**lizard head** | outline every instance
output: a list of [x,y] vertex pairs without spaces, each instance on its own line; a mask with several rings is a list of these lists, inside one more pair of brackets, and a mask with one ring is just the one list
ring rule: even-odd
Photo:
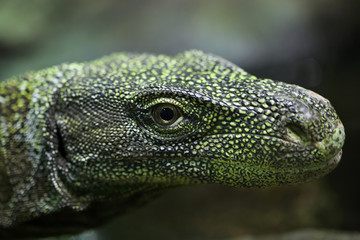
[[[196,183],[217,183],[240,187],[262,187],[294,183],[305,182],[330,172],[339,162],[345,137],[344,128],[335,111],[328,100],[309,90],[293,85],[266,79],[258,79],[231,63],[221,58],[198,51],[189,51],[174,57],[146,55],[113,55],[82,66],[83,76],[76,80],[76,85],[64,87],[60,95],[62,109],[57,110],[56,121],[64,146],[62,151],[70,172],[74,167],[74,174],[70,174],[80,186],[82,181],[92,182],[98,187],[110,182],[126,184],[173,185],[182,185]],[[80,175],[78,170],[82,167],[85,172]]]

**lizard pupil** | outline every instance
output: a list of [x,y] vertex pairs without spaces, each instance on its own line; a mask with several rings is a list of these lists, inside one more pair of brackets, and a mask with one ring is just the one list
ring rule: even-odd
[[173,110],[173,109],[166,107],[164,109],[163,107],[160,111],[160,113],[159,113],[161,118],[166,121],[170,121],[172,118],[173,120],[173,118],[175,114]]
[[154,110],[153,113],[153,117],[157,123],[158,123],[164,126],[168,126],[175,122],[180,116],[180,113],[178,109],[175,105],[171,104],[159,104],[157,105],[156,105]]

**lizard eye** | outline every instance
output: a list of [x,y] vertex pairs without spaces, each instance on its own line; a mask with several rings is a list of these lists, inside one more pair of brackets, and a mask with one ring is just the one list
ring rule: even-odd
[[135,110],[131,112],[135,113],[134,117],[137,123],[142,129],[147,136],[162,140],[178,140],[188,135],[197,133],[205,121],[201,121],[201,116],[207,117],[207,112],[202,107],[203,105],[197,103],[196,99],[189,99],[178,96],[174,98],[159,97],[159,95],[140,95],[140,96],[135,103]]
[[153,107],[153,117],[155,121],[159,124],[164,126],[168,126],[172,124],[178,120],[181,116],[180,109],[179,111],[178,107],[172,104],[164,103],[166,104],[159,104]]

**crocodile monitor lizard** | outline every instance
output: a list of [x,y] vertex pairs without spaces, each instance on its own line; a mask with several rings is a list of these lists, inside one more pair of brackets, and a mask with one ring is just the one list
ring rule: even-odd
[[343,125],[328,100],[313,92],[297,86],[267,79],[256,78],[235,65],[219,57],[199,51],[188,51],[173,57],[158,55],[121,53],[108,56],[91,62],[64,64],[10,79],[0,84],[1,121],[0,174],[0,237],[43,236],[77,232],[97,225],[169,188],[200,183],[221,184],[237,187],[260,187],[305,182],[323,175],[334,169],[340,159],[345,136]]

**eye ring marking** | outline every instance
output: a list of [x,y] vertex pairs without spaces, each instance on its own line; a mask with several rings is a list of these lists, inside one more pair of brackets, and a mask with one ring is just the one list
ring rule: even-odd
[[163,126],[169,126],[178,120],[181,116],[182,115],[178,107],[172,104],[166,103],[162,103],[164,104],[158,104],[154,106],[152,113],[154,120],[159,124]]

